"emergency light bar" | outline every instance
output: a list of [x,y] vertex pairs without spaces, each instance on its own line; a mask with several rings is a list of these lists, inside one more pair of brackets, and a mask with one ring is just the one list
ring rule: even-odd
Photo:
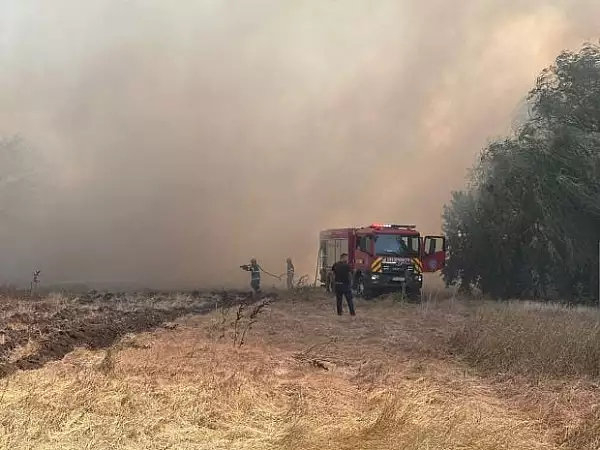
[[401,228],[410,229],[414,229],[417,227],[414,225],[407,225],[391,224],[387,224],[373,223],[369,226],[372,228],[392,228],[397,229]]

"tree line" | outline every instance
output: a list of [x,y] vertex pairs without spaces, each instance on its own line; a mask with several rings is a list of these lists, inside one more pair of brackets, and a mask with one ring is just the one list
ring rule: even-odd
[[457,284],[465,294],[476,288],[495,299],[561,299],[571,302],[598,302],[600,221],[600,45],[586,42],[578,51],[563,51],[553,64],[542,72],[527,97],[528,117],[509,136],[492,142],[481,151],[480,157],[470,173],[465,189],[453,192],[451,200],[444,208],[443,228],[448,240],[449,257],[443,275],[447,285]]

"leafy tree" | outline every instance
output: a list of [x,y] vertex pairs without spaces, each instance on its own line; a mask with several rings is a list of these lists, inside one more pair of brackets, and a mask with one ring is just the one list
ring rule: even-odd
[[600,238],[600,46],[587,43],[577,52],[562,52],[552,66],[543,71],[529,95],[530,117],[514,135],[502,141],[494,142],[484,149],[464,192],[455,192],[444,212],[444,230],[448,237],[450,256],[444,274],[447,285],[459,282],[464,291],[475,285],[494,298],[560,297],[569,301],[598,298],[598,242]]

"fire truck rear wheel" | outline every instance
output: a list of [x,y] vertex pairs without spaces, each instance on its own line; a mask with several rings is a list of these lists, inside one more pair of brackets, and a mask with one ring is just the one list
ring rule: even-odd
[[331,294],[333,294],[334,288],[333,278],[329,275],[326,278],[325,285],[326,293]]

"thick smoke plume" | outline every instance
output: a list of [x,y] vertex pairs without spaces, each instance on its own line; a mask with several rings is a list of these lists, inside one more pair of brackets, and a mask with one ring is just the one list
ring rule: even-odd
[[[46,281],[134,282],[147,285],[212,285],[247,281],[237,266],[256,256],[268,271],[283,272],[286,256],[294,258],[300,272],[313,274],[320,228],[367,224],[373,221],[412,222],[425,233],[439,232],[441,211],[451,189],[460,188],[475,155],[490,137],[506,132],[518,106],[537,75],[564,48],[577,48],[585,39],[596,39],[600,2],[595,0],[393,1],[341,1],[115,0],[0,0],[0,137],[20,136],[23,141],[2,146],[0,176],[19,176],[10,170],[22,170],[23,180],[0,192],[0,279],[26,278],[33,269],[41,269]],[[17,151],[21,157],[20,164],[4,165]]]

